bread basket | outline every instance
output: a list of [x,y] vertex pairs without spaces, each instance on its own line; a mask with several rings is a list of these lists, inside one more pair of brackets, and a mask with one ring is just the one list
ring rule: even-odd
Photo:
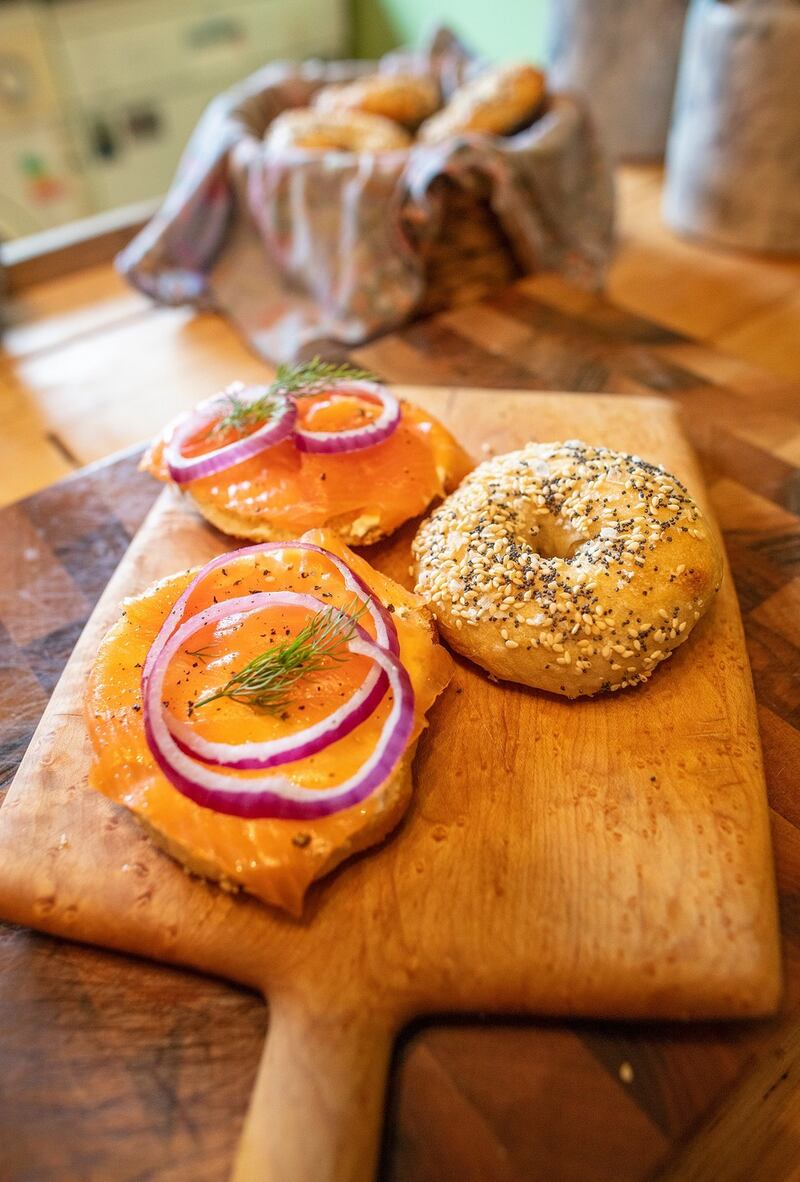
[[[376,63],[274,63],[216,100],[199,123],[162,209],[117,261],[124,275],[159,301],[216,307],[231,319],[258,352],[271,361],[291,360],[322,342],[354,346],[413,317],[479,297],[523,274],[553,268],[586,285],[599,286],[613,245],[613,198],[609,167],[582,102],[568,95],[551,95],[530,125],[507,137],[464,137],[435,145],[414,144],[406,151],[370,155],[297,150],[276,160],[264,146],[264,132],[282,109],[307,105],[321,85],[352,79]],[[379,68],[432,72],[446,94],[479,65],[447,31],[439,31],[425,50],[390,55]]]

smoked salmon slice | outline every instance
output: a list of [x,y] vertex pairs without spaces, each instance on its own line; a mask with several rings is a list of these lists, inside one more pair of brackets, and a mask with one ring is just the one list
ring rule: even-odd
[[[357,451],[328,454],[299,451],[290,438],[217,474],[193,480],[181,486],[202,514],[225,533],[254,540],[288,540],[312,528],[330,528],[351,545],[368,545],[395,531],[404,522],[423,513],[432,502],[454,490],[475,465],[465,451],[433,415],[402,399],[399,425],[386,440]],[[363,426],[378,414],[376,405],[345,391],[327,390],[297,399],[298,425],[314,432],[343,431]],[[198,456],[227,443],[237,436],[205,429],[182,449],[185,456]],[[146,453],[141,465],[162,481],[170,481],[164,453],[170,427]]]
[[[416,742],[426,723],[426,714],[451,677],[452,660],[437,640],[429,612],[414,595],[358,558],[330,531],[311,531],[302,538],[335,554],[360,576],[393,616],[399,642],[399,656],[414,690],[414,722],[408,748],[386,781],[358,805],[313,820],[245,819],[198,805],[176,788],[158,768],[145,737],[142,704],[142,669],[151,646],[172,606],[197,572],[187,571],[164,579],[124,604],[122,618],[110,629],[100,647],[86,691],[86,719],[93,752],[90,785],[130,810],[161,846],[191,870],[231,890],[240,888],[297,916],[309,885],[349,856],[382,839],[395,826],[407,806],[411,790],[411,765]],[[352,694],[370,663],[363,657],[341,660],[297,683],[280,713],[257,710],[243,702],[223,697],[201,709],[195,704],[264,646],[296,633],[303,621],[293,610],[274,608],[253,617],[228,635],[222,625],[199,636],[171,662],[164,688],[164,706],[181,719],[188,719],[200,737],[217,742],[265,741],[304,729]],[[352,610],[353,597],[336,568],[322,556],[288,545],[284,549],[253,555],[230,553],[229,561],[206,576],[193,593],[186,611],[193,614],[215,602],[261,591],[296,591],[313,595],[334,607]],[[387,693],[373,715],[323,751],[278,769],[304,787],[322,791],[346,779],[369,757],[391,705],[391,693]],[[374,637],[372,620],[362,615],[359,623]],[[242,779],[256,773],[231,772]]]

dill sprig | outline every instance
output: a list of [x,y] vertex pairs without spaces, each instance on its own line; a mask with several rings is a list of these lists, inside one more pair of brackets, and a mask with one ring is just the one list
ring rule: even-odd
[[187,656],[193,657],[205,664],[209,660],[213,654],[213,647],[209,645],[193,651],[191,650],[185,650]]
[[194,702],[192,711],[222,698],[228,698],[271,713],[279,712],[290,704],[292,691],[299,681],[345,659],[342,650],[355,633],[357,621],[365,610],[365,605],[354,600],[352,606],[343,610],[330,606],[315,614],[295,637],[271,647],[251,660],[243,669],[233,675],[224,687]]
[[301,395],[312,394],[328,383],[343,380],[377,380],[372,372],[355,367],[347,363],[336,364],[324,361],[317,355],[311,361],[292,366],[283,364],[279,365],[272,388],[278,393],[293,393]]
[[248,403],[241,398],[239,390],[234,389],[224,392],[230,408],[213,429],[219,433],[231,429],[241,432],[255,428],[271,419],[284,395],[306,396],[316,394],[328,383],[343,380],[375,380],[375,375],[368,371],[343,363],[338,364],[327,362],[316,356],[311,361],[292,365],[282,364],[278,367],[275,379],[258,398]]
[[244,402],[237,390],[227,390],[224,395],[228,403],[229,408],[224,416],[218,420],[214,427],[215,434],[231,430],[241,433],[267,422],[272,418],[279,404],[272,387],[268,387],[258,398],[250,402]]

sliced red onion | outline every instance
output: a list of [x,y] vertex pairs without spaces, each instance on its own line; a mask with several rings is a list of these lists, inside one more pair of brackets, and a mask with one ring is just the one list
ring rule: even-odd
[[[346,587],[363,601],[374,623],[377,643],[396,655],[400,652],[397,631],[391,616],[365,583],[342,559],[328,551],[311,543],[295,542],[291,543],[263,543],[218,556],[201,569],[177,601],[159,632],[146,658],[142,677],[143,693],[154,662],[169,636],[183,619],[187,602],[198,584],[215,569],[235,561],[240,557],[289,549],[298,549],[318,554],[329,560],[341,574]],[[169,716],[167,724],[179,747],[187,753],[215,765],[246,770],[256,770],[280,764],[300,757],[281,753],[291,749],[291,744],[265,752],[261,744],[213,744],[201,738],[191,728]],[[349,728],[340,732],[339,737],[353,729],[374,710],[386,691],[386,677],[381,670],[372,670],[362,686],[348,703],[337,725]],[[330,742],[323,721],[318,732],[306,735],[309,746],[304,755],[310,755]]]
[[[236,744],[213,742],[200,737],[189,725],[167,714],[167,726],[178,747],[185,753],[206,763],[237,770],[262,770],[309,757],[350,733],[373,713],[384,696],[388,685],[386,676],[382,669],[375,666],[355,693],[345,704],[315,724],[303,730],[302,735],[289,735],[277,740]],[[324,609],[325,604],[317,600],[316,610]],[[342,612],[344,618],[349,619],[346,613]]]
[[[356,774],[332,789],[306,789],[280,774],[244,780],[206,767],[181,750],[169,731],[162,700],[164,681],[169,664],[180,648],[203,628],[223,620],[235,620],[272,606],[305,606],[314,611],[326,605],[313,597],[291,592],[262,592],[213,604],[182,624],[163,646],[152,664],[144,692],[144,721],[146,740],[161,771],[179,791],[200,805],[219,812],[254,819],[265,817],[303,819],[325,816],[359,803],[388,778],[405,750],[414,723],[414,695],[409,676],[397,657],[371,640],[359,625],[345,644],[349,651],[370,658],[384,673],[393,694],[393,703],[374,750]],[[294,737],[298,751],[302,750],[304,731]]]
[[265,424],[250,434],[213,450],[191,458],[183,457],[181,450],[183,444],[205,427],[209,427],[220,418],[225,405],[225,394],[232,394],[245,403],[253,402],[268,391],[267,387],[244,387],[238,382],[223,393],[205,401],[178,420],[169,437],[164,452],[165,460],[171,477],[176,483],[181,484],[209,476],[238,464],[281,442],[291,435],[297,419],[296,405],[291,397],[279,392],[272,395],[276,405],[275,413]]
[[366,400],[379,403],[382,408],[379,417],[363,427],[331,432],[315,432],[296,427],[294,433],[295,443],[298,450],[310,453],[324,453],[329,454],[344,453],[368,448],[384,441],[397,429],[401,415],[400,403],[383,385],[367,381],[345,381],[331,383],[331,390],[336,393],[351,393]]
[[324,548],[308,542],[295,541],[289,543],[281,542],[259,543],[217,556],[203,566],[175,603],[151,646],[145,661],[142,678],[143,692],[155,661],[168,638],[183,620],[188,601],[199,584],[215,570],[241,558],[293,549],[317,554],[328,560],[342,576],[345,587],[364,602],[375,627],[377,643],[397,656],[399,652],[399,642],[394,622],[384,606],[360,576],[353,571],[344,560]]
[[[241,770],[263,770],[310,756],[348,734],[373,713],[385,694],[388,684],[385,673],[377,665],[371,669],[362,685],[349,700],[331,714],[303,731],[301,743],[298,735],[289,735],[277,740],[236,744],[212,742],[199,736],[191,726],[167,714],[167,725],[172,736],[182,751],[206,763]],[[331,607],[316,597],[291,592],[271,593],[274,606],[304,606],[316,612]],[[354,622],[346,612],[336,608],[344,621]]]

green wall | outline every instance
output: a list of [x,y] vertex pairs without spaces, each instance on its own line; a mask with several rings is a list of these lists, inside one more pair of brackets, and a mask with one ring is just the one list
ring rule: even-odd
[[437,23],[446,23],[462,36],[466,43],[491,59],[527,59],[540,62],[543,57],[546,8],[548,0],[352,0],[354,14],[355,50],[360,57],[376,57],[402,43],[415,43],[426,29]]

